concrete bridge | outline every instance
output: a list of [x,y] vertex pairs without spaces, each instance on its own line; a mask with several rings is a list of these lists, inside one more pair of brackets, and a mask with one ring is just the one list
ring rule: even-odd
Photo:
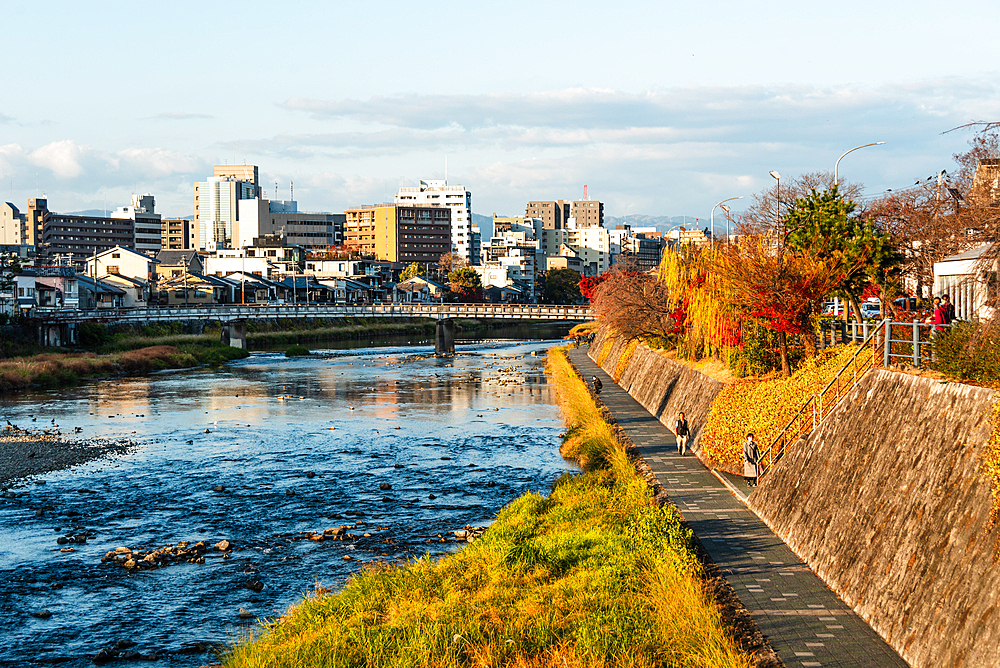
[[484,319],[583,322],[593,318],[589,306],[567,305],[385,303],[361,305],[332,305],[246,304],[126,308],[85,310],[71,309],[37,310],[33,316],[39,330],[39,342],[44,345],[60,345],[77,341],[76,331],[80,323],[145,324],[187,321],[216,321],[222,323],[222,340],[232,346],[246,349],[247,321],[262,319],[337,318],[429,318],[437,321],[436,352],[440,354],[454,353],[454,319]]

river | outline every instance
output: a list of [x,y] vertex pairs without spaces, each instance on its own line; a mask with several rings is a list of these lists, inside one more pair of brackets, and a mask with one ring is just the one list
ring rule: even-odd
[[[276,616],[318,583],[336,588],[370,560],[395,561],[457,549],[460,543],[439,541],[466,525],[487,526],[500,507],[527,490],[546,492],[556,477],[573,467],[557,454],[562,421],[543,372],[544,354],[554,340],[460,340],[454,358],[434,358],[431,345],[408,345],[397,339],[362,348],[321,350],[311,357],[289,359],[276,352],[260,352],[220,369],[198,369],[89,383],[73,388],[0,400],[0,415],[19,425],[56,421],[64,432],[80,427],[79,437],[126,438],[140,443],[130,454],[24,480],[15,491],[28,493],[0,503],[0,665],[49,664],[92,666],[91,657],[121,639],[136,644],[127,651],[159,656],[160,664],[187,668],[211,662],[204,645],[220,645],[246,633],[257,621],[239,618],[240,608],[261,619]],[[232,542],[231,559],[209,551],[204,564],[186,563],[135,573],[100,562],[104,554],[120,546],[147,549],[182,541],[216,543],[224,539]],[[341,526],[352,525],[353,540],[298,540],[302,533]],[[58,537],[88,535],[86,543],[57,544]],[[51,610],[49,619],[34,618],[31,612]]]

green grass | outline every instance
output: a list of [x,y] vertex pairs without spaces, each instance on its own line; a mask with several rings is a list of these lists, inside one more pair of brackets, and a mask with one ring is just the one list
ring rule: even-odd
[[550,354],[548,372],[558,391],[569,429],[562,452],[580,462],[586,473],[559,477],[548,498],[529,492],[504,508],[484,536],[461,551],[437,560],[424,558],[398,568],[373,562],[350,580],[341,592],[333,593],[320,587],[276,621],[263,624],[255,637],[239,641],[221,657],[227,667],[326,667],[593,666],[649,666],[748,667],[751,660],[737,649],[724,628],[716,607],[705,593],[690,538],[673,507],[656,507],[650,492],[561,351]]

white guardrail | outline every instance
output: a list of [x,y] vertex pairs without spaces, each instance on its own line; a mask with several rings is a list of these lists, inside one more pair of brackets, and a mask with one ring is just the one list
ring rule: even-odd
[[584,321],[592,318],[590,308],[586,306],[564,305],[434,304],[311,305],[265,304],[261,305],[228,305],[145,307],[83,310],[73,309],[36,310],[33,318],[52,323],[85,322],[120,322],[125,323],[162,322],[192,319],[202,319],[226,321],[269,318],[359,317],[374,318],[421,318],[444,319],[464,318],[475,319],[518,319]]

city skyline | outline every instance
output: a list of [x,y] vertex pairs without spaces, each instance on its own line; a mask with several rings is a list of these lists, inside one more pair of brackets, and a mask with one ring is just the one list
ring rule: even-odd
[[[134,193],[152,192],[165,218],[192,215],[191,186],[218,164],[259,164],[262,186],[273,199],[287,199],[291,180],[304,211],[335,211],[390,199],[398,188],[441,177],[470,188],[475,214],[518,215],[530,199],[582,198],[584,184],[609,215],[708,216],[715,201],[738,195],[748,197],[771,185],[770,169],[789,175],[831,169],[841,153],[860,144],[884,140],[886,145],[854,153],[841,164],[841,177],[865,184],[869,197],[953,167],[952,154],[963,151],[972,132],[941,133],[967,122],[1000,118],[1000,79],[992,65],[989,40],[969,38],[971,18],[982,35],[1000,20],[985,2],[959,2],[944,13],[937,4],[915,3],[902,15],[887,3],[844,2],[839,12],[808,10],[784,1],[760,11],[707,2],[696,8],[634,3],[613,12],[595,3],[535,5],[513,2],[499,12],[484,3],[421,8],[397,2],[362,8],[314,3],[278,10],[250,1],[235,15],[218,7],[183,2],[169,8],[95,12],[76,5],[10,9],[10,24],[34,28],[11,31],[5,91],[0,95],[0,193],[19,207],[44,190],[55,212],[122,207]],[[416,54],[409,41],[417,34],[427,37]]]

